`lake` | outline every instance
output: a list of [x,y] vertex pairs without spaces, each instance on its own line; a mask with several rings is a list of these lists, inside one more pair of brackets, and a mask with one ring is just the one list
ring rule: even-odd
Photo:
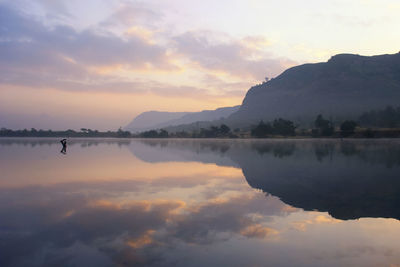
[[392,266],[400,266],[400,140],[193,140],[69,139],[66,154],[60,153],[62,147],[58,139],[7,139],[0,139],[0,266]]

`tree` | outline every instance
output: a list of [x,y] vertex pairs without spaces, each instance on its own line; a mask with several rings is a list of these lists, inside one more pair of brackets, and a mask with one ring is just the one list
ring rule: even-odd
[[212,126],[208,129],[201,128],[199,133],[194,135],[194,137],[206,138],[225,137],[230,136],[231,129],[230,129],[227,125],[223,124],[218,127],[219,126]]
[[391,106],[389,106],[385,108],[385,109],[382,113],[382,121],[385,127],[394,128],[397,126],[398,122],[398,116],[396,113],[396,109],[395,109]]
[[260,122],[256,127],[251,130],[251,134],[253,137],[262,138],[266,137],[269,135],[273,134],[273,128],[270,123],[265,123],[262,121],[260,121]]
[[163,129],[161,129],[158,135],[160,138],[168,138],[169,136],[168,131],[167,131]]
[[[131,137],[131,133],[128,131],[123,131],[121,127],[120,127],[117,132],[117,137],[122,138],[126,138]],[[88,128],[88,133],[92,133],[93,131],[89,129]]]
[[315,126],[318,130],[319,134],[323,136],[330,136],[333,134],[334,130],[333,124],[331,121],[324,119],[322,115],[320,114],[319,114],[316,119],[315,122]]
[[147,131],[140,133],[140,136],[144,138],[157,138],[158,136],[158,132],[155,130],[150,130],[148,131]]
[[295,131],[296,127],[295,127],[293,122],[289,120],[284,120],[286,119],[278,118],[280,119],[275,119],[273,123],[273,131],[274,133],[279,135],[288,136],[295,135]]
[[395,108],[391,106],[388,106],[384,109],[378,110],[374,110],[367,112],[363,113],[359,118],[358,121],[360,125],[370,127],[382,127],[395,128],[400,126],[400,106],[396,108]]
[[373,138],[375,135],[372,129],[370,128],[369,128],[363,133],[364,137],[369,138]]
[[220,126],[220,132],[222,135],[226,135],[227,134],[231,131],[229,127],[227,125],[223,124]]
[[341,135],[344,136],[349,136],[353,134],[354,134],[355,127],[357,126],[357,123],[351,120],[347,120],[343,122],[340,127],[341,131]]

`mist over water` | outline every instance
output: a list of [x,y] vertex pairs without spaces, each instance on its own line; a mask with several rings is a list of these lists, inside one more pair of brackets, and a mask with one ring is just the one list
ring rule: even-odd
[[400,211],[400,140],[188,140],[70,139],[65,154],[59,153],[62,147],[58,139],[38,139],[0,139],[0,266],[230,266],[395,266],[400,264],[400,248],[398,244]]

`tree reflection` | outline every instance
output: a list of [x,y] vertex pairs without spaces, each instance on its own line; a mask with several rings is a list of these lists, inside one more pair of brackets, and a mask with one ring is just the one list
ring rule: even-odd
[[[249,185],[278,197],[289,205],[307,210],[327,211],[337,219],[355,219],[363,217],[380,217],[400,219],[400,212],[397,208],[400,204],[400,180],[398,179],[400,162],[400,143],[396,141],[338,141],[333,140],[322,141],[306,140],[297,141],[289,140],[287,141],[257,141],[221,143],[209,141],[205,144],[201,142],[176,142],[168,143],[168,149],[177,148],[198,154],[207,153],[209,147],[212,147],[212,151],[218,151],[218,145],[226,152],[220,155],[221,158],[229,158],[241,168]],[[323,161],[325,157],[330,157],[328,162]],[[230,149],[225,149],[228,144]],[[200,156],[195,160],[201,160]]]

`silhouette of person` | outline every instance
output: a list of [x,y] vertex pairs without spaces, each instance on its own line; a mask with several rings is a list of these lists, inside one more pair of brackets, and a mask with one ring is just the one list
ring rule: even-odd
[[61,151],[60,152],[60,153],[65,154],[66,154],[67,143],[67,139],[64,139],[60,140],[60,142],[62,145],[63,146]]

